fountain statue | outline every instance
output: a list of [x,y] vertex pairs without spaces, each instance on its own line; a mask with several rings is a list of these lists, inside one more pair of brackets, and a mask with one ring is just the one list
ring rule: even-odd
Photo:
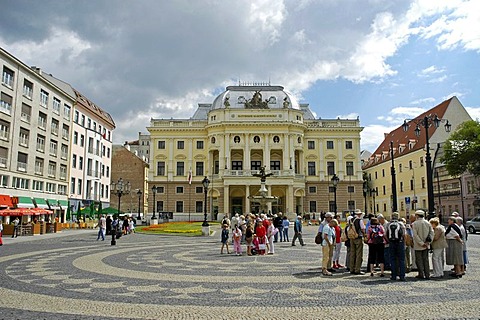
[[252,200],[257,201],[260,203],[260,211],[264,213],[268,213],[268,203],[274,202],[279,198],[275,196],[268,196],[268,191],[266,187],[266,178],[273,175],[273,173],[266,173],[265,168],[265,166],[262,166],[259,171],[259,173],[256,173],[252,175],[260,178],[261,184],[259,191],[259,195],[249,196],[248,198]]

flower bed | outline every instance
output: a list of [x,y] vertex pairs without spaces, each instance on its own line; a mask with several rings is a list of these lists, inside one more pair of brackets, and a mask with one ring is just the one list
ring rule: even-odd
[[[165,223],[136,228],[136,231],[140,233],[151,234],[174,234],[188,236],[202,236],[202,222],[169,222]],[[219,225],[214,223],[209,225]]]

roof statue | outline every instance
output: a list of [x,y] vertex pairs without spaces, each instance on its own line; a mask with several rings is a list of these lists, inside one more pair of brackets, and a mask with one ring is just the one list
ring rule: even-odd
[[262,101],[262,96],[260,92],[260,91],[257,90],[253,95],[252,99],[246,101],[245,104],[245,108],[268,108],[268,100],[264,101]]
[[259,177],[260,177],[262,183],[264,183],[266,182],[266,178],[273,175],[271,172],[267,174],[265,171],[265,166],[262,166],[259,171],[259,173],[252,174],[254,175],[252,176]]

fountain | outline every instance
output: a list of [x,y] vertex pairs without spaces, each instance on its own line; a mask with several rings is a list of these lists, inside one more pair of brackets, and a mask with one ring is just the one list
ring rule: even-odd
[[249,196],[248,198],[252,200],[258,201],[260,204],[260,212],[262,212],[266,214],[268,211],[268,203],[270,203],[277,200],[279,198],[275,196],[269,196],[267,195],[268,191],[266,187],[266,178],[274,174],[272,173],[266,173],[265,170],[265,166],[262,166],[259,171],[259,173],[253,174],[253,176],[258,177],[259,177],[261,181],[261,185],[259,191],[259,195]]

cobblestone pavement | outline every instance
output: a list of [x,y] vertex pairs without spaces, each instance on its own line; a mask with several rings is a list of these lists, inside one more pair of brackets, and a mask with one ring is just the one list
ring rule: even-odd
[[[122,237],[115,246],[110,246],[110,237],[105,241],[96,241],[96,231],[65,231],[61,234],[30,237],[4,238],[4,246],[0,247],[0,319],[265,319],[437,319],[480,319],[480,281],[478,268],[480,235],[470,235],[468,244],[471,263],[463,279],[448,278],[447,270],[444,279],[427,281],[414,279],[415,273],[408,274],[406,282],[391,282],[388,275],[384,278],[338,272],[332,277],[322,276],[320,270],[321,248],[313,243],[316,227],[304,227],[306,247],[293,246],[289,243],[276,243],[275,255],[255,256],[220,254],[219,234],[206,238],[190,238],[174,236],[159,236],[135,234]],[[342,263],[346,252],[342,251]]]

